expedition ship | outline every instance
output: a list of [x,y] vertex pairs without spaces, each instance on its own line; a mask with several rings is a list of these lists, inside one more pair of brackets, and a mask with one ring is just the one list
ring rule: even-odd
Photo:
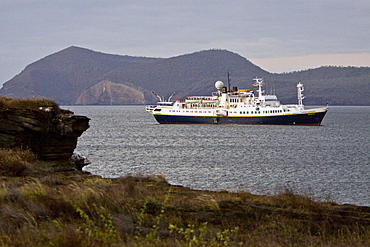
[[158,97],[159,101],[156,105],[147,105],[146,110],[151,113],[160,124],[237,124],[260,125],[320,125],[328,109],[328,105],[325,107],[309,109],[305,109],[303,102],[304,97],[303,93],[304,89],[303,84],[299,82],[297,85],[298,95],[298,104],[290,105],[284,105],[279,102],[276,95],[272,95],[264,94],[262,78],[254,78],[255,83],[254,86],[258,87],[256,96],[254,92],[247,89],[237,89],[235,86],[232,91],[227,89],[222,81],[217,81],[215,84],[217,91],[210,96],[192,96],[188,97],[184,100],[171,101],[172,95],[166,102],[162,98],[153,92]]

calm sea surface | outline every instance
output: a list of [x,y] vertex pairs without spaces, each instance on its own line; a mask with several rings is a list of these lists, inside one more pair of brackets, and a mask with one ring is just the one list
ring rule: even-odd
[[321,126],[265,126],[231,125],[159,125],[150,114],[145,111],[145,106],[66,106],[62,107],[91,118],[90,127],[79,139],[75,152],[88,157],[91,163],[85,170],[95,174],[110,178],[139,174],[148,175],[159,174],[165,176],[168,182],[175,185],[181,185],[195,189],[213,190],[248,191],[254,194],[274,194],[288,187],[298,193],[306,194],[319,200],[331,200],[342,203],[370,206],[370,107],[331,107]]

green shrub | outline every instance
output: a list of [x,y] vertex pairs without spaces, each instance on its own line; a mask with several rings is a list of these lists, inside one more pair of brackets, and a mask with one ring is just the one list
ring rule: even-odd
[[113,224],[111,215],[103,212],[102,208],[100,208],[95,204],[93,204],[92,212],[98,215],[94,218],[88,215],[83,209],[76,205],[75,206],[76,211],[79,215],[84,221],[82,225],[77,231],[77,233],[81,233],[87,237],[89,244],[96,244],[104,246],[109,246],[109,245],[118,241],[116,231]]

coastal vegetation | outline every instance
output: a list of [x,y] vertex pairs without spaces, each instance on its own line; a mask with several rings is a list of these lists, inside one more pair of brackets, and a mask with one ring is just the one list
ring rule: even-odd
[[60,109],[58,104],[53,100],[45,98],[33,98],[19,99],[3,97],[0,96],[0,109],[3,108],[10,108],[31,109],[39,109],[40,107],[45,108],[53,108],[54,111],[59,111]]
[[8,111],[11,109],[14,111],[19,112],[20,115],[23,115],[25,110],[39,110],[47,112],[52,112],[54,116],[55,115],[62,114],[68,114],[73,113],[69,111],[61,109],[57,103],[54,100],[46,98],[11,98],[0,96],[0,111]]
[[339,205],[331,201],[317,202],[314,198],[294,193],[290,188],[286,188],[276,195],[266,196],[257,196],[245,191],[233,193],[222,191],[218,192],[193,190],[188,188],[168,184],[163,176],[143,176],[139,174],[112,179],[103,178],[85,172],[56,169],[52,163],[38,160],[34,154],[27,150],[0,149],[0,246],[189,246],[370,246],[370,208],[351,205]]

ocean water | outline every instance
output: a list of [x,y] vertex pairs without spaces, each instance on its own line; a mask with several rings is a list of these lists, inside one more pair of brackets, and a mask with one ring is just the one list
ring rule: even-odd
[[370,206],[370,107],[330,107],[321,126],[259,126],[237,125],[161,125],[156,122],[153,116],[145,111],[145,106],[66,106],[62,108],[71,110],[80,115],[84,115],[90,118],[90,127],[79,139],[75,152],[88,157],[92,164],[83,169],[103,177],[111,178],[134,174],[151,175],[156,174],[163,175],[169,183],[189,187],[193,189],[209,190],[248,191],[254,194],[274,194],[288,188],[298,193],[307,195],[321,201],[330,200],[343,204]]

